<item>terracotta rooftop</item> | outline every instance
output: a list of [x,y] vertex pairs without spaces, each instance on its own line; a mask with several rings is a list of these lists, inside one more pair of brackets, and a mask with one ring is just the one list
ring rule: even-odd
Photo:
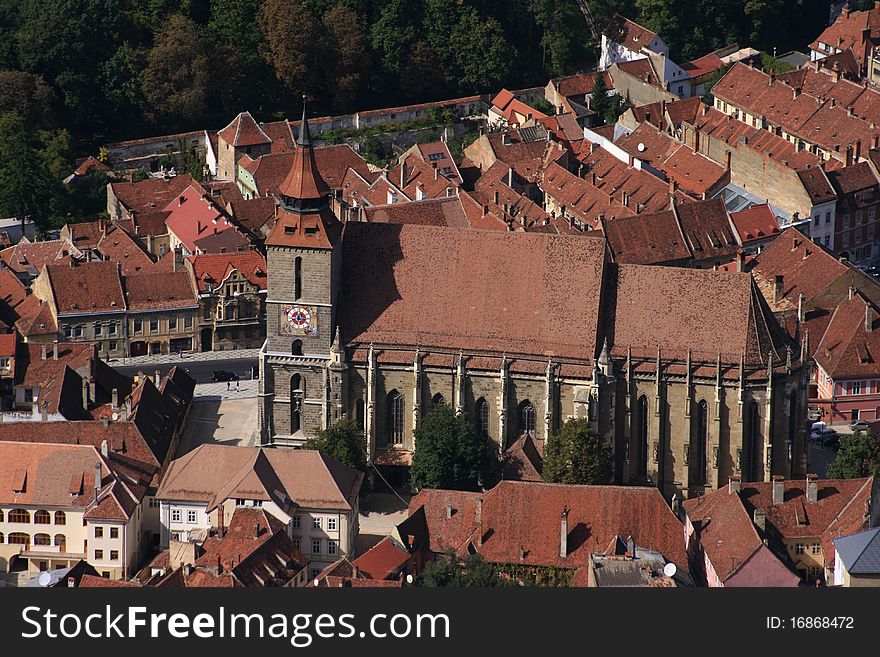
[[176,272],[163,272],[159,271],[142,273],[125,277],[125,284],[127,305],[131,312],[160,309],[175,309],[194,308],[198,307],[198,301],[192,287],[189,276],[186,271],[181,270]]
[[195,181],[189,173],[167,178],[150,178],[137,182],[114,182],[110,183],[112,191],[125,208],[138,214],[143,213],[160,211],[179,195],[184,190]]
[[[865,65],[873,42],[880,39],[880,8],[874,7],[865,11],[851,11],[846,4],[845,8],[830,26],[826,27],[823,31],[809,47],[814,50],[819,50],[819,43],[825,44],[824,51],[829,46],[836,49],[843,50],[852,49],[861,64]],[[868,38],[865,40],[866,30]]]
[[730,218],[736,229],[742,244],[770,237],[780,232],[778,221],[772,210],[768,204],[759,204],[738,212],[731,213]]
[[266,134],[258,125],[249,112],[243,112],[238,115],[224,128],[218,132],[218,137],[222,138],[225,142],[235,147],[242,147],[272,143],[271,140]]
[[610,40],[621,45],[634,52],[640,52],[642,48],[648,46],[657,36],[657,34],[628,19],[623,17],[616,13],[607,27],[603,30],[603,34]]
[[72,265],[56,265],[47,267],[48,278],[57,310],[59,315],[72,314],[84,314],[100,312],[125,312],[126,302],[118,263],[105,261],[103,262],[86,262]]
[[255,251],[244,251],[240,252],[190,256],[189,260],[192,264],[193,274],[200,293],[210,292],[208,288],[216,289],[233,271],[237,271],[260,290],[265,290],[267,286],[267,267],[265,257]]
[[875,306],[857,292],[849,299],[842,302],[834,311],[815,352],[815,359],[825,372],[835,379],[857,377],[871,378],[880,375],[880,363],[876,360],[880,352],[880,314]]

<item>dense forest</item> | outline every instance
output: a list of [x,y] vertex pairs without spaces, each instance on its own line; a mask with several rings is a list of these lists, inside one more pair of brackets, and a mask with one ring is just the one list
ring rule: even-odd
[[[69,170],[73,155],[93,154],[101,142],[197,128],[220,128],[240,110],[248,109],[260,120],[295,115],[306,93],[316,114],[345,112],[546,83],[549,77],[594,67],[597,44],[576,0],[193,0],[0,0],[0,214],[7,216],[23,210],[76,219],[79,203],[62,195],[47,202],[46,195]],[[600,32],[616,10],[658,31],[671,47],[675,60],[685,61],[732,42],[778,52],[805,47],[827,23],[828,0],[586,0]],[[8,192],[9,178],[32,181],[31,191]]]

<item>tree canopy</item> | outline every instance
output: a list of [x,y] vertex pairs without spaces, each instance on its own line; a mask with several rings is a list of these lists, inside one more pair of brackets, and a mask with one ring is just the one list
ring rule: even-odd
[[[363,441],[363,432],[353,420],[345,420],[336,423],[328,428],[319,432],[315,437],[307,440],[302,447],[306,449],[313,449],[333,458],[341,463],[366,474],[367,464]],[[365,476],[361,492],[365,492],[369,482]]]
[[880,475],[880,439],[871,431],[858,431],[849,436],[842,437],[837,455],[834,461],[829,464],[827,474],[829,478],[849,479]]
[[422,571],[416,579],[415,585],[422,587],[506,587],[519,586],[516,581],[500,576],[496,567],[485,561],[477,554],[468,555],[464,560],[460,559],[452,552],[427,563]]
[[551,436],[545,447],[542,475],[544,480],[551,483],[576,484],[608,484],[613,476],[613,450],[591,427],[587,419],[568,419],[555,435]]
[[457,415],[447,404],[440,404],[424,416],[419,427],[414,431],[415,447],[412,459],[411,477],[414,488],[432,488],[462,490],[479,490],[480,484],[492,468],[488,442],[463,416]]

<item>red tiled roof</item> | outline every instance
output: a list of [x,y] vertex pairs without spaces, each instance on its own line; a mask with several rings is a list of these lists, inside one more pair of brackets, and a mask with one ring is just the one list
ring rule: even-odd
[[98,170],[107,172],[113,170],[108,166],[92,156],[88,156],[74,171],[74,174],[79,177],[84,177],[94,170]]
[[300,147],[296,149],[291,167],[286,177],[279,186],[279,193],[287,197],[295,199],[319,199],[327,196],[330,191],[318,168],[309,133],[308,124],[304,116],[297,145]]
[[744,244],[748,242],[765,238],[779,233],[780,229],[776,217],[767,203],[758,205],[730,214],[731,220],[736,228],[741,240]]
[[623,17],[616,13],[603,32],[608,39],[623,46],[629,50],[635,52],[640,52],[642,48],[648,46],[657,36],[657,34],[628,19]]
[[681,68],[693,78],[697,78],[714,72],[721,68],[724,64],[722,60],[714,53],[709,54],[681,65]]
[[166,206],[194,181],[190,174],[182,174],[168,179],[160,178],[150,178],[137,182],[116,182],[110,183],[113,192],[125,208],[136,213],[153,212],[160,210]]
[[[577,356],[592,353],[596,340],[599,293],[605,253],[603,240],[489,231],[454,230],[432,227],[348,222],[343,240],[343,269],[340,293],[342,340],[460,348],[479,345],[482,349]],[[583,292],[575,296],[569,293],[569,281],[578,280]]]
[[615,262],[634,264],[656,264],[690,260],[691,252],[685,243],[674,214],[670,209],[661,212],[621,218],[605,223],[604,228],[610,250]]
[[[458,196],[383,205],[369,206],[364,209],[365,221],[373,223],[409,224],[463,228],[472,227],[466,213]],[[504,229],[502,225],[497,229]]]
[[0,251],[0,257],[6,265],[13,271],[20,274],[28,274],[37,275],[44,265],[51,264],[68,256],[70,252],[70,243],[64,240],[53,240],[41,242],[30,242],[23,239],[18,244]]
[[637,78],[653,86],[662,87],[662,82],[654,68],[650,59],[646,58],[641,59],[617,62],[616,65],[620,71]]
[[625,206],[594,186],[587,180],[578,177],[556,163],[551,163],[544,171],[540,187],[553,200],[590,227],[596,227],[599,214],[608,219],[635,215],[635,209]]
[[[585,96],[593,92],[597,72],[591,72],[587,73],[581,73],[554,79],[551,81],[559,95],[564,97],[581,96]],[[610,89],[614,86],[610,76],[607,72],[602,73],[606,86]]]
[[57,310],[59,315],[104,312],[123,312],[126,306],[118,264],[114,262],[104,261],[102,262],[84,262],[73,266],[61,265],[47,267],[49,281]]
[[114,580],[103,577],[84,574],[80,581],[79,588],[142,588],[141,584],[134,581]]
[[207,292],[209,282],[214,289],[220,285],[233,270],[237,270],[260,290],[265,290],[267,285],[267,267],[265,257],[255,251],[243,251],[243,252],[190,256],[189,260],[193,267],[193,274],[197,284],[199,292]]
[[175,272],[155,271],[126,276],[125,280],[126,296],[129,310],[136,311],[159,309],[193,308],[198,306],[198,302],[192,287],[188,273],[182,270]]
[[268,144],[272,141],[257,124],[249,112],[243,112],[238,115],[225,128],[218,132],[218,137],[222,138],[225,142],[235,147],[241,147],[264,144]]
[[[826,28],[810,46],[811,50],[819,50],[819,42],[840,50],[852,49],[861,63],[865,65],[867,56],[873,42],[880,39],[880,10],[875,7],[865,11],[849,11],[848,6],[845,12],[841,13],[830,26]],[[865,39],[865,30],[868,30],[868,40]]]
[[197,251],[195,240],[230,229],[232,225],[201,186],[196,183],[187,188],[166,206],[165,210],[170,212],[166,222],[168,228],[186,248],[189,252],[193,253]]
[[880,326],[877,309],[858,292],[853,297],[841,303],[834,311],[815,352],[815,360],[832,378],[867,377],[876,377],[880,372],[880,362],[876,359],[880,354]]
[[366,552],[351,562],[367,579],[385,580],[391,578],[406,565],[410,558],[409,552],[390,537],[386,537]]

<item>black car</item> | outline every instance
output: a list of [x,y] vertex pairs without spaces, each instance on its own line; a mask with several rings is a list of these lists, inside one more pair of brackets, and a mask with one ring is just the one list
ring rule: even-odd
[[216,382],[231,381],[236,381],[239,379],[238,375],[232,372],[221,370],[215,370],[212,374],[212,381]]

